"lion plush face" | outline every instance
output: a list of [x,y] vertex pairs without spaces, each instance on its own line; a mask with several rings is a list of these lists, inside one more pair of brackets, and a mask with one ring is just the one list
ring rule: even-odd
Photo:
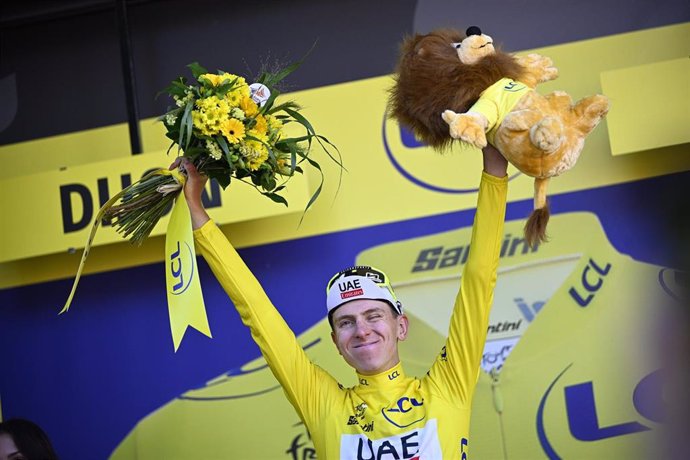
[[493,45],[493,39],[488,35],[479,33],[479,34],[470,35],[461,42],[453,44],[457,51],[458,56],[461,62],[468,65],[476,64],[481,59],[495,53],[495,49]]
[[[467,111],[477,100],[484,90],[503,77],[519,80],[524,70],[512,56],[494,48],[493,41],[488,35],[471,33],[473,28],[469,28],[467,36],[453,29],[440,29],[425,35],[416,35],[405,40],[402,44],[395,77],[395,84],[390,90],[388,114],[403,126],[412,131],[417,138],[437,150],[445,150],[453,141],[449,134],[448,126],[441,117],[441,113],[447,109],[460,113]],[[464,62],[465,56],[469,62]]]

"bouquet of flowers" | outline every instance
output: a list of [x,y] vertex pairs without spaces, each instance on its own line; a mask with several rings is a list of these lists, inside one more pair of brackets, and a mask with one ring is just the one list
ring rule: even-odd
[[[335,146],[324,137],[316,133],[312,125],[300,112],[300,108],[293,100],[276,104],[276,98],[280,92],[277,85],[301,63],[297,62],[277,71],[264,71],[251,86],[243,77],[225,72],[210,73],[197,63],[188,65],[195,80],[189,83],[181,76],[163,91],[175,100],[175,106],[158,119],[163,123],[172,142],[168,152],[177,144],[177,153],[188,157],[199,171],[214,179],[225,189],[234,179],[250,184],[270,200],[287,205],[287,201],[279,193],[294,174],[303,172],[302,165],[307,164],[320,172],[321,182],[305,207],[305,212],[320,194],[323,183],[323,175],[319,163],[310,157],[312,142],[317,141],[329,158],[343,169],[340,154]],[[170,174],[166,171],[155,171],[123,191],[119,204],[112,206],[104,212],[119,232],[136,244],[141,244],[161,217],[167,212],[183,185],[179,174]],[[305,130],[299,137],[287,137],[285,126],[292,123],[300,124]]]

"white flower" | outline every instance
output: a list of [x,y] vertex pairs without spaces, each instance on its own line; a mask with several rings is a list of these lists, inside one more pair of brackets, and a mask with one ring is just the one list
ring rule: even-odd
[[236,107],[231,110],[231,116],[241,121],[245,120],[245,112],[241,109],[237,107]]
[[165,123],[170,126],[174,125],[177,119],[177,115],[175,114],[170,113],[165,116]]
[[185,95],[186,94],[184,98],[180,98],[178,95],[173,96],[175,102],[178,107],[182,107],[184,106],[195,97],[192,91],[186,91]]
[[249,160],[257,159],[261,156],[261,152],[245,144],[244,144],[240,146],[240,152],[243,156]]
[[223,153],[219,145],[215,142],[210,140],[206,140],[206,148],[210,151],[210,155],[213,159],[218,160],[222,158]]

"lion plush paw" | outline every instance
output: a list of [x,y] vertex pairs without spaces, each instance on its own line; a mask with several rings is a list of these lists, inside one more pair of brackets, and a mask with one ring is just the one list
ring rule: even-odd
[[530,129],[530,139],[537,148],[547,153],[553,152],[560,147],[563,141],[564,137],[563,133],[564,129],[563,125],[560,119],[552,117],[546,117],[540,121]]
[[523,78],[528,86],[534,87],[538,84],[556,79],[558,76],[558,69],[554,66],[551,58],[535,53],[531,53],[525,56],[521,56],[517,57],[517,61],[525,70],[526,75]]
[[485,132],[486,122],[481,115],[469,113],[458,114],[450,110],[445,110],[442,115],[443,120],[449,125],[450,135],[455,139],[459,139],[480,148],[486,147],[487,143]]
[[574,106],[573,111],[577,118],[576,125],[584,135],[588,134],[600,121],[607,113],[609,111],[610,105],[609,99],[605,96],[601,95],[594,95],[581,100]]

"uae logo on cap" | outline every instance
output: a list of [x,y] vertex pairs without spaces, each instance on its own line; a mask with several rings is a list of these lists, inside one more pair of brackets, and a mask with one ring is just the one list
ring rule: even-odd
[[356,296],[363,295],[363,290],[360,285],[359,280],[351,280],[338,283],[341,299],[351,298]]

